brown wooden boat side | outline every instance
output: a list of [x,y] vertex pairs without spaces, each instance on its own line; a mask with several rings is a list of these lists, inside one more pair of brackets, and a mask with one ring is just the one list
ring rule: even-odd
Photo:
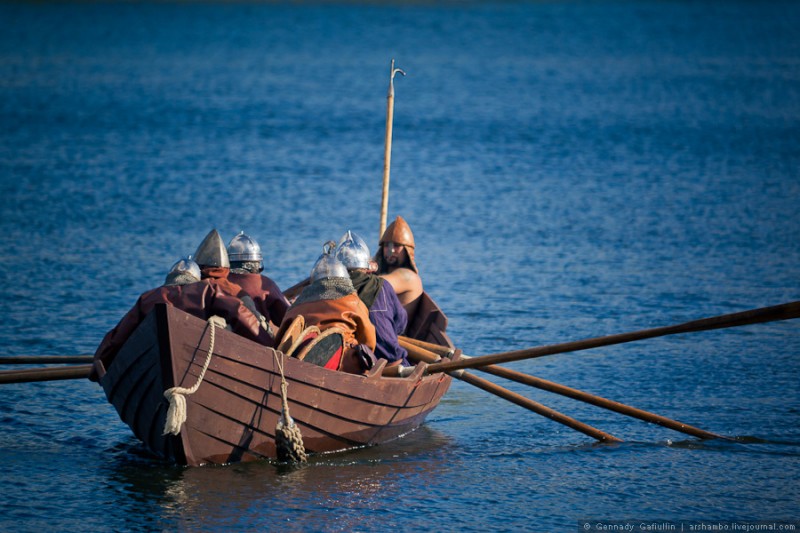
[[152,452],[161,457],[182,464],[186,463],[180,441],[173,438],[165,438],[160,435],[166,418],[168,405],[163,396],[163,380],[172,381],[171,369],[166,375],[162,370],[158,338],[153,334],[156,330],[159,312],[165,315],[165,308],[155,311],[149,315],[126,342],[100,381],[108,400],[115,408],[123,421],[127,423],[133,432]]
[[446,316],[428,294],[423,292],[414,317],[412,317],[406,329],[406,336],[447,347],[454,348],[453,343],[445,332],[447,327],[448,321]]
[[[274,430],[281,412],[280,375],[276,363],[276,352],[225,330],[216,330],[214,353],[202,384],[194,394],[187,396],[187,420],[178,436],[160,436],[168,408],[162,392],[172,386],[191,387],[196,383],[206,358],[209,340],[205,322],[172,307],[158,306],[123,347],[101,382],[110,401],[139,438],[156,454],[180,464],[224,463],[275,457]],[[308,452],[325,452],[381,443],[396,438],[421,424],[449,388],[450,379],[447,375],[423,376],[422,368],[407,378],[383,378],[378,371],[366,377],[331,371],[291,358],[284,358],[284,374],[288,384],[290,413],[300,429]],[[429,310],[433,316],[423,322],[430,330],[414,332],[425,340],[453,345],[438,327],[446,324],[446,318],[428,297],[420,308]]]
[[[294,359],[286,359],[284,371],[288,384],[290,413],[301,430],[307,451],[324,452],[383,442],[395,438],[417,426],[436,405],[449,386],[449,379],[385,379],[375,375],[371,378],[326,370]],[[216,446],[233,446],[236,460],[247,460],[240,449],[245,442],[249,451],[259,455],[274,456],[274,429],[280,415],[280,376],[275,364],[275,352],[264,348],[262,353],[225,345],[248,343],[239,337],[221,332],[215,344],[215,353],[205,379],[212,386],[202,387],[189,400],[192,409],[183,436],[188,458],[194,457],[197,462],[221,462],[230,462],[223,452],[210,452],[198,443],[210,446],[209,439],[217,440]],[[186,357],[183,368],[189,370],[183,387],[195,383],[207,351],[190,352],[191,344],[184,344],[182,352]],[[207,420],[215,417],[221,426],[210,435]],[[187,323],[177,330],[182,334],[192,330]],[[224,357],[230,353],[239,354],[231,358]],[[173,363],[180,365],[175,357]]]

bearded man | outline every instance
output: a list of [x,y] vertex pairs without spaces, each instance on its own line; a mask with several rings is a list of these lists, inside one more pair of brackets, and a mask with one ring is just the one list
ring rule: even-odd
[[409,316],[413,317],[423,291],[423,285],[414,258],[415,245],[413,235],[407,222],[398,215],[395,220],[387,227],[379,242],[378,250],[374,258],[378,266],[376,273],[390,283]]

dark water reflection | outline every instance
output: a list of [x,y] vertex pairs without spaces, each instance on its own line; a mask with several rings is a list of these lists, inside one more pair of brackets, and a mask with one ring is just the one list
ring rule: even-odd
[[145,516],[151,527],[208,528],[268,528],[285,526],[293,530],[313,530],[322,529],[351,530],[371,529],[371,522],[386,511],[386,504],[392,501],[399,514],[419,504],[404,494],[409,481],[435,477],[452,468],[459,468],[459,459],[447,452],[450,443],[448,437],[424,426],[400,440],[387,446],[313,457],[306,466],[293,466],[264,462],[233,465],[222,467],[184,468],[156,464],[145,460],[131,460],[130,455],[120,454],[111,468],[108,480],[128,496],[132,512],[141,506],[151,509]]

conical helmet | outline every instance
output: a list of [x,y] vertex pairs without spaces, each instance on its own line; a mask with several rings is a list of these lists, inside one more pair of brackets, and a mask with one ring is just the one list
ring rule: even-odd
[[323,245],[323,252],[315,263],[310,275],[310,279],[312,283],[319,280],[327,278],[345,278],[350,279],[348,272],[343,263],[336,259],[334,254],[335,250],[335,242],[330,241]]
[[415,244],[413,234],[407,222],[401,217],[397,216],[395,220],[387,227],[379,241],[380,248],[375,257],[379,267],[379,272],[385,272],[385,262],[383,258],[383,246],[389,242],[400,244],[406,247],[406,251],[409,259],[409,266],[412,271],[419,273],[415,261]]
[[380,246],[381,245],[387,242],[392,242],[401,244],[407,247],[414,248],[415,246],[413,234],[407,222],[401,217],[397,216],[395,220],[387,227],[379,241]]
[[171,268],[166,277],[164,285],[170,286],[173,285],[182,285],[197,282],[201,280],[201,271],[197,263],[193,260],[191,255],[176,262]]
[[368,269],[371,256],[367,244],[360,236],[348,230],[342,238],[337,246],[335,255],[336,259],[342,262],[347,269]]
[[229,268],[230,264],[227,252],[220,235],[216,229],[212,229],[203,240],[197,249],[194,255],[194,259],[201,269],[207,267],[218,267]]
[[263,256],[260,247],[256,240],[242,231],[232,239],[228,245],[227,252],[230,262],[240,262],[251,261],[262,262]]

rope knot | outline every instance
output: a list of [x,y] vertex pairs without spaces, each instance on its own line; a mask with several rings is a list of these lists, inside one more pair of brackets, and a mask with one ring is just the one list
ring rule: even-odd
[[307,462],[307,456],[299,427],[295,423],[289,413],[288,396],[288,386],[284,374],[282,359],[283,355],[274,351],[276,364],[280,372],[281,378],[281,392],[282,408],[281,415],[277,423],[275,431],[276,451],[278,460],[282,462],[294,462],[303,463]]
[[163,430],[162,435],[177,435],[181,432],[181,427],[187,418],[186,409],[186,401],[185,396],[193,394],[197,391],[204,378],[213,354],[215,339],[215,326],[224,329],[228,323],[221,317],[214,315],[207,320],[207,327],[210,331],[210,338],[207,356],[197,381],[192,388],[174,387],[168,389],[163,393],[165,398],[169,401],[169,405]]

